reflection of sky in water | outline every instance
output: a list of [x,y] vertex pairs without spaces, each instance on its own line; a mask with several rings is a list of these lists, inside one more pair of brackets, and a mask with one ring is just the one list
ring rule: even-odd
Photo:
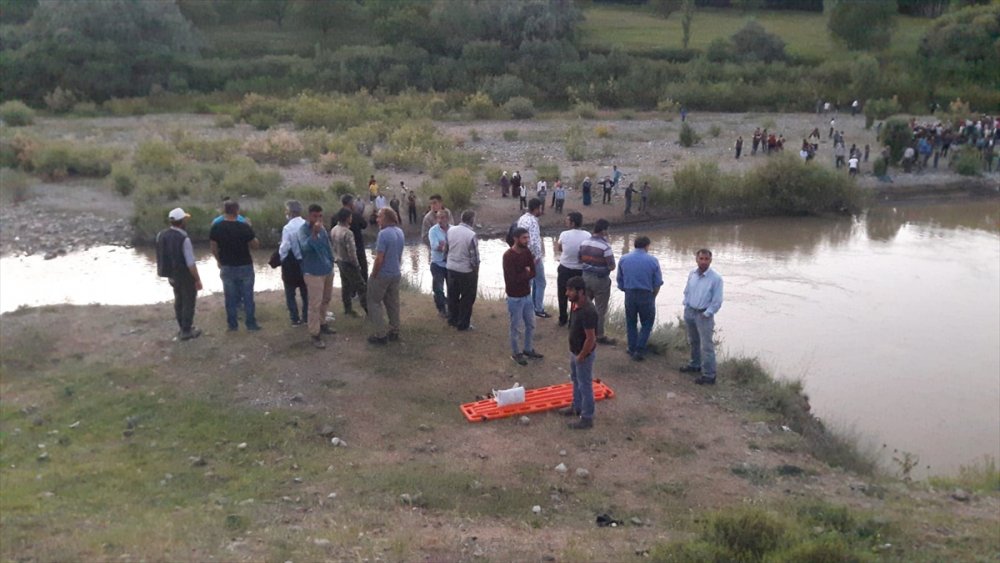
[[[643,231],[652,238],[651,251],[659,258],[666,283],[657,301],[659,321],[670,321],[682,313],[681,296],[687,271],[694,267],[692,253],[703,245],[714,249],[716,269],[726,278],[726,301],[717,321],[726,355],[758,355],[781,376],[804,378],[816,412],[838,424],[851,425],[889,447],[914,452],[937,473],[950,470],[988,454],[1000,457],[1000,206],[995,202],[876,209],[862,220],[764,219]],[[124,249],[98,248],[49,261],[36,257],[3,258],[0,268],[0,310],[9,311],[23,304],[75,303],[138,304],[172,299],[167,281],[157,278],[151,254]],[[506,246],[501,240],[481,241],[480,291],[488,297],[504,295],[500,257]],[[404,257],[404,267],[414,285],[430,290],[427,250],[412,245]],[[280,272],[265,265],[269,253],[257,253],[257,290],[281,289]],[[202,277],[209,292],[222,291],[217,271],[205,248],[197,250]],[[556,263],[550,236],[545,238],[549,302],[554,310]],[[611,231],[616,255],[631,246],[632,236]],[[621,305],[621,293],[613,292],[613,305]]]

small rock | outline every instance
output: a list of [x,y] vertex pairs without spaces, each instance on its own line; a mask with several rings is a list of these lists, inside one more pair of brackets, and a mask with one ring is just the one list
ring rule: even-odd
[[588,470],[583,468],[578,468],[576,471],[576,476],[581,479],[586,479],[590,477],[590,474]]
[[421,431],[426,432],[430,430],[430,428],[428,425],[424,424],[420,424],[418,427],[418,430]]
[[328,499],[333,499],[337,497],[337,493],[333,492],[331,494],[330,492],[327,496]]
[[564,463],[560,463],[553,469],[557,472],[563,474],[567,473],[568,469],[566,465]]
[[314,545],[323,547],[331,545],[331,541],[327,539],[324,539],[318,538],[313,540]]
[[333,437],[330,442],[332,446],[339,447],[346,447],[347,445],[346,441],[343,440],[338,437]]
[[518,419],[520,424],[525,426],[530,425],[531,419],[527,416],[522,416]]
[[672,399],[676,397],[676,393],[672,392],[668,392],[666,395],[667,400],[668,399]]
[[293,403],[302,403],[305,401],[304,397],[301,393],[297,393],[292,396],[289,400]]
[[329,425],[323,425],[318,432],[319,435],[326,438],[330,438],[334,436],[336,432],[333,426]]
[[45,421],[43,417],[39,416],[34,416],[31,421],[34,426],[41,426],[45,424]]
[[241,450],[242,450],[246,449],[248,445],[246,442],[241,442],[243,443],[238,444],[237,448]]
[[960,488],[953,490],[951,498],[957,501],[962,502],[969,502],[971,498],[970,493]]
[[630,523],[636,526],[643,526],[644,522],[640,518],[636,517],[632,517],[631,519],[630,517]]
[[78,428],[80,425],[80,421],[76,421],[68,426],[69,428],[74,429]]
[[45,498],[51,498],[55,496],[55,493],[54,493],[50,491],[45,491],[41,493],[40,492],[39,496]]
[[294,483],[299,484],[303,483],[303,479],[300,477],[294,477],[293,480]]
[[531,510],[532,510],[532,513],[536,514],[540,514],[542,510],[542,508],[538,505],[534,505]]
[[48,452],[43,452],[37,456],[37,460],[41,462],[49,461],[49,456]]
[[560,449],[559,454],[561,457],[565,457],[567,454],[566,450],[561,450]]
[[206,461],[203,457],[199,456],[190,456],[189,458],[192,467],[199,467],[207,465]]

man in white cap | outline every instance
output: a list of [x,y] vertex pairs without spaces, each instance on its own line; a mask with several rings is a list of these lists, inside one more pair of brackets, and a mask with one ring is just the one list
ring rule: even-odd
[[171,226],[157,234],[156,242],[158,276],[168,278],[174,292],[175,300],[174,306],[176,319],[180,329],[177,338],[184,341],[196,338],[201,335],[201,330],[193,327],[196,293],[203,288],[195,261],[192,243],[185,230],[186,222],[190,215],[180,208],[175,208],[169,212],[168,216]]

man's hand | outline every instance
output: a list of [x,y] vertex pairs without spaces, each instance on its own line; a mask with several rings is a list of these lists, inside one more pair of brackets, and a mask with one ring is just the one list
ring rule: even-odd
[[589,355],[590,354],[585,355],[581,353],[576,356],[576,362],[579,364],[585,361]]
[[312,232],[314,235],[318,235],[320,232],[325,230],[324,226],[319,222],[318,221],[314,223],[313,223],[311,228]]
[[200,291],[203,290],[203,285],[200,279],[198,280],[196,280],[195,285],[196,291]]

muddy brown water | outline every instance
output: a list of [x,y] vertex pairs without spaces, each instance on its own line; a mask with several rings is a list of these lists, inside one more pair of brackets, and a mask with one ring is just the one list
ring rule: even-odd
[[[657,300],[659,322],[675,320],[681,313],[682,289],[696,249],[709,246],[715,253],[714,265],[726,281],[726,299],[717,321],[724,355],[757,356],[780,377],[802,378],[816,414],[836,426],[852,428],[883,451],[889,469],[892,449],[918,454],[921,474],[945,474],[989,456],[1000,457],[1000,203],[996,199],[971,202],[878,207],[857,219],[775,218],[641,230],[652,239],[651,252],[659,258],[666,283]],[[134,305],[170,300],[171,292],[165,281],[156,277],[154,259],[148,251],[113,247],[99,247],[47,261],[38,256],[0,258],[0,311],[57,303]],[[507,247],[499,240],[482,241],[481,292],[495,298],[503,293],[500,256]],[[411,282],[428,292],[430,284],[427,250],[409,245],[403,261]],[[281,289],[280,275],[266,266],[267,253],[257,254],[257,290]],[[207,249],[198,249],[206,292],[221,292],[221,282]],[[550,237],[545,238],[549,301],[554,311],[556,262]],[[616,254],[623,253],[637,233],[611,232]],[[620,291],[613,302],[621,307]]]

